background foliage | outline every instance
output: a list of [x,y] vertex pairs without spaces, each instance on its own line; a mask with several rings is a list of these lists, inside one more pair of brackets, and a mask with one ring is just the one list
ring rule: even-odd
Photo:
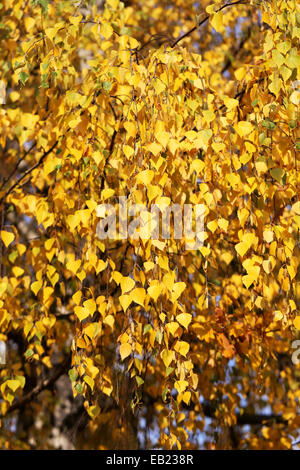
[[[295,1],[276,0],[221,2],[181,0],[118,1],[2,0],[0,6],[0,80],[1,169],[0,192],[1,227],[0,308],[0,340],[6,344],[6,362],[0,369],[0,444],[2,448],[66,448],[103,449],[170,448],[289,449],[297,439],[299,422],[299,365],[291,363],[292,341],[298,338],[300,296],[298,271],[300,214],[298,136],[300,11]],[[185,251],[185,240],[98,240],[96,206],[105,202],[116,204],[118,196],[127,196],[131,203],[206,204],[205,246],[196,251]]]

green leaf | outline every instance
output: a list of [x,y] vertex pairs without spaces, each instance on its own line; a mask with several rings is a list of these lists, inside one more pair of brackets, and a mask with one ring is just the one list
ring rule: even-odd
[[141,377],[137,376],[135,377],[136,379],[136,381],[139,387],[140,386],[144,383],[144,381]]
[[165,388],[162,394],[162,399],[165,403],[167,396],[167,395],[169,392],[169,388]]
[[283,169],[279,168],[272,168],[270,171],[270,173],[273,179],[274,179],[279,183],[282,185],[283,183],[283,179],[285,175],[285,171]]
[[24,376],[19,376],[19,375],[14,378],[17,380],[18,380],[21,386],[21,388],[24,388],[26,380]]
[[50,74],[46,73],[41,76],[42,81],[41,82],[40,88],[49,88],[48,79],[48,75]]
[[11,252],[8,256],[9,261],[12,263],[14,263],[14,262],[19,255],[18,251],[16,250],[15,250]]
[[26,359],[30,357],[34,354],[34,351],[32,349],[28,349],[25,353],[25,357]]
[[40,6],[43,14],[45,17],[47,14],[48,5],[50,2],[50,0],[33,0],[32,2],[35,7],[38,6]]
[[28,80],[29,76],[26,72],[21,72],[19,76],[19,81],[21,81],[22,85],[25,85],[26,81]]
[[174,370],[174,368],[172,367],[167,367],[166,372],[166,376],[169,376]]
[[83,385],[81,383],[77,383],[75,386],[76,391],[80,394],[82,394],[83,390]]
[[107,81],[104,81],[102,85],[104,90],[107,92],[109,92],[112,86],[111,82]]
[[78,377],[78,373],[77,373],[76,369],[73,368],[69,370],[68,374],[70,378],[70,379],[72,382],[76,381],[77,377]]
[[264,120],[262,124],[265,127],[269,130],[271,130],[271,131],[275,129],[276,125],[275,123],[269,120]]

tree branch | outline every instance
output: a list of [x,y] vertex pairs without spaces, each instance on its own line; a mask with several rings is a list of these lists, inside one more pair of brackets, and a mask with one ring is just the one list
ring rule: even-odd
[[22,180],[27,176],[34,170],[39,167],[48,155],[54,150],[58,143],[58,139],[48,151],[47,151],[42,155],[37,163],[23,173],[21,177],[12,185],[0,199],[0,205],[4,202],[7,197],[15,188],[19,186]]
[[24,154],[17,162],[12,172],[5,178],[4,179],[0,187],[0,191],[3,189],[6,184],[13,176],[17,170],[20,164],[24,161],[26,157],[36,145],[36,141]]
[[37,385],[32,390],[22,397],[15,403],[11,405],[8,409],[5,414],[0,414],[0,419],[2,419],[12,412],[21,408],[25,405],[31,402],[38,394],[44,390],[52,387],[61,375],[65,374],[69,368],[71,363],[71,355],[68,356],[61,364],[56,367],[50,376],[42,381]]
[[[210,15],[207,15],[205,18],[194,27],[190,30],[175,40],[171,46],[171,48],[173,48],[182,40],[187,37],[195,31],[201,26],[209,20]],[[216,13],[219,12],[228,7],[231,6],[239,4],[245,4],[249,2],[242,0],[237,0],[237,1],[225,4],[217,10],[216,9]]]
[[[262,414],[238,413],[236,417],[237,419],[237,425],[241,426],[246,425],[259,425],[277,423],[282,423],[286,424],[288,422],[279,415],[269,414]],[[217,417],[215,417],[216,408],[209,403],[207,402],[201,404],[203,412],[204,412],[205,416],[213,419]]]

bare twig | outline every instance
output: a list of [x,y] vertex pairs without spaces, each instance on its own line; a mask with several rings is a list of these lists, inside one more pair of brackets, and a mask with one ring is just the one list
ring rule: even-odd
[[[175,40],[171,46],[173,48],[182,40],[189,36],[191,34],[195,31],[201,26],[209,20],[210,15],[208,15],[194,27],[190,30]],[[247,2],[243,0],[236,0],[238,1],[228,3],[220,7],[216,12],[219,12],[228,7],[231,6],[239,4],[246,4]]]
[[30,174],[34,170],[39,167],[48,155],[54,150],[58,143],[58,139],[48,151],[47,151],[42,155],[37,163],[23,173],[21,177],[11,186],[1,198],[0,201],[0,205],[5,201],[7,197],[14,189],[18,187],[23,179]]

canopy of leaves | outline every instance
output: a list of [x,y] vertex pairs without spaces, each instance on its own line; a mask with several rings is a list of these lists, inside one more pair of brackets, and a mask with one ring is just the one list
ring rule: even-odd
[[[0,369],[0,448],[54,448],[62,445],[85,449],[141,448],[190,449],[204,448],[287,449],[297,440],[299,424],[299,365],[292,363],[292,342],[299,337],[300,282],[299,265],[300,195],[298,122],[300,58],[299,54],[300,10],[295,0],[241,0],[233,1],[152,0],[142,1],[2,0],[0,6],[0,144],[1,158],[0,193],[1,229],[0,268],[0,340],[6,349],[6,358]],[[117,204],[120,195],[149,209],[151,204],[205,204],[205,242],[199,250],[186,250],[186,240],[141,238],[99,239],[95,230],[99,221],[95,208],[102,203]],[[68,443],[57,443],[60,433],[68,436]],[[62,404],[69,406],[63,420]]]

